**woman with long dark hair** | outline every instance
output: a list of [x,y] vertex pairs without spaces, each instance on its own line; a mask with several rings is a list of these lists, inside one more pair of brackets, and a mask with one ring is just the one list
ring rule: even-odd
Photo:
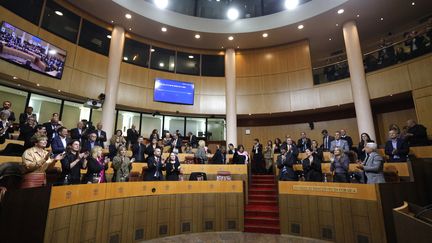
[[306,181],[315,181],[319,182],[323,180],[322,170],[321,165],[321,158],[309,148],[305,149],[306,157],[302,162],[304,177]]
[[166,180],[169,181],[178,181],[179,179],[180,172],[181,166],[178,158],[176,154],[172,152],[168,158],[167,159],[165,165],[166,163]]
[[61,161],[62,170],[60,183],[65,185],[70,184],[80,184],[81,178],[81,169],[85,169],[87,166],[87,158],[89,154],[88,152],[80,153],[81,145],[79,140],[76,139],[71,141],[67,149],[67,151],[64,157]]
[[364,161],[366,154],[364,148],[365,147],[367,143],[374,142],[367,133],[362,133],[361,136],[361,141],[359,143],[357,151],[358,157],[358,158],[360,161]]

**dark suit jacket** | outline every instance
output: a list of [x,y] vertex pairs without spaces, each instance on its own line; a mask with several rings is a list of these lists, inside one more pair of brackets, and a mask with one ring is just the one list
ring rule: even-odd
[[[83,183],[85,184],[90,181],[91,182],[93,178],[93,174],[95,173],[99,173],[103,170],[107,170],[108,168],[108,164],[107,164],[104,166],[98,163],[97,160],[90,156],[87,159],[87,172],[84,176],[83,179]],[[106,180],[106,177],[105,178]]]
[[[9,110],[10,114],[9,119],[8,117],[8,121],[14,122],[16,120],[15,115],[13,111]],[[4,110],[4,108],[1,108],[0,111]]]
[[[86,151],[90,152],[91,150],[91,144],[89,140],[87,140],[83,143],[82,147],[81,152],[88,152]],[[101,146],[102,148],[102,145],[97,141],[95,141],[94,144],[93,148],[95,146]]]
[[78,128],[74,128],[70,130],[70,135],[72,139],[76,139],[82,141],[80,142],[84,142],[85,138],[84,135],[84,131],[85,130],[81,129],[81,135],[79,132]]
[[35,132],[35,128],[31,127],[27,124],[25,124],[20,127],[20,133],[18,139],[19,140],[23,140],[24,142],[24,146],[26,149],[32,147],[33,145],[31,142],[31,138],[34,134]]
[[353,145],[353,141],[351,137],[349,136],[344,136],[346,137],[341,137],[341,139],[345,140],[349,143],[348,144],[349,149],[351,149]]
[[410,137],[408,137],[408,141],[410,146],[425,146],[429,145],[429,143],[427,135],[427,129],[423,125],[417,124],[416,125],[408,129],[408,133],[410,133],[414,135]]
[[[389,156],[389,161],[392,162],[403,162],[407,161],[407,156],[409,152],[409,148],[408,144],[405,140],[398,138],[397,137],[397,142],[396,146],[397,148],[396,154],[392,154],[393,150],[392,140],[387,141],[385,145],[385,154]],[[400,158],[395,157],[395,155],[399,157]]]
[[324,151],[329,151],[331,147],[331,142],[336,139],[332,136],[328,136],[327,142],[327,146],[325,146],[325,137],[323,137],[323,139],[321,147]]
[[[53,154],[56,155],[61,153],[65,151],[66,149],[63,144],[61,140],[60,136],[56,135],[58,136],[54,137],[51,143],[51,146]],[[66,139],[66,146],[70,141],[67,137]]]
[[280,174],[279,178],[280,180],[289,181],[298,181],[298,176],[295,172],[292,165],[296,164],[297,155],[296,157],[293,152],[288,152],[287,151],[285,160],[283,160],[282,155],[278,155],[277,162],[277,166],[280,170]]
[[302,141],[304,140],[300,138],[297,143],[298,148],[300,151],[301,152],[305,152],[306,149],[311,147],[311,140],[308,138],[307,137],[305,142]]
[[[135,158],[135,161],[138,162],[145,162],[145,152],[146,148],[144,144],[135,144],[134,146],[133,144],[132,150],[133,154],[133,158]],[[141,150],[140,152],[140,148],[141,146]]]
[[55,134],[58,132],[56,131],[60,126],[61,125],[57,124],[54,129],[51,122],[46,122],[48,123],[44,123],[43,126],[45,126],[47,134],[48,139],[48,143],[47,146],[49,146],[50,145],[53,138],[53,134]]
[[[26,122],[28,118],[28,114],[26,113],[21,113],[19,117],[19,122],[20,126],[21,126],[26,123]],[[32,113],[31,116],[35,118],[35,120],[37,120],[36,118],[36,114]]]
[[[148,181],[152,181],[163,180],[163,176],[162,172],[163,168],[161,161],[162,161],[162,158],[160,158],[158,163],[156,163],[154,156],[150,156],[147,161],[148,167],[146,171],[145,172],[145,180]],[[154,175],[156,174],[157,176]]]
[[[5,141],[5,139],[9,139],[10,137],[10,133],[13,133],[13,129],[11,126],[10,128],[11,122],[6,122],[8,123],[8,127],[4,129],[6,129],[6,130],[4,134],[2,135],[0,135],[0,144],[4,143]],[[0,128],[3,128],[3,124],[1,120],[0,123]]]
[[196,146],[197,148],[198,144],[197,137],[194,135],[193,134],[191,138],[190,136],[188,137],[189,143],[190,145],[195,148]]
[[226,154],[223,154],[220,149],[217,149],[215,153],[212,158],[212,163],[215,164],[225,164],[226,162]]
[[172,140],[171,146],[171,150],[172,152],[174,148],[177,148],[180,153],[181,146],[182,144],[182,140],[179,138],[177,138],[176,144],[174,144],[174,140]]
[[321,182],[323,179],[321,164],[321,160],[317,155],[313,155],[313,161],[311,165],[309,158],[304,159],[302,162],[303,171],[304,175],[306,181],[314,181]]
[[105,131],[101,130],[100,133],[101,136],[99,136],[99,134],[98,130],[95,130],[95,131],[97,135],[96,141],[100,142],[98,143],[102,145],[103,148],[104,146],[104,142],[108,141],[107,140],[107,136]]
[[137,140],[139,136],[139,132],[136,130],[128,129],[127,132],[127,141],[132,144],[136,144],[137,142]]

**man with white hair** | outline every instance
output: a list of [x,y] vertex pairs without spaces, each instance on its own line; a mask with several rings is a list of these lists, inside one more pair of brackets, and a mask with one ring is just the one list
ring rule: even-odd
[[380,183],[385,183],[385,179],[383,173],[383,159],[376,151],[377,147],[377,143],[367,143],[365,147],[366,156],[364,164],[359,164],[357,167],[365,172],[365,174],[367,178],[367,183],[369,184]]

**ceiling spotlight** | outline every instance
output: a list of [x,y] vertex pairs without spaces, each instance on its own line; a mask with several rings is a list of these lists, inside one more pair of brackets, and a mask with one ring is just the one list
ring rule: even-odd
[[236,20],[239,16],[239,11],[235,8],[230,8],[229,10],[228,8],[227,15],[228,19],[232,20]]
[[301,30],[302,29],[304,28],[304,25],[299,25],[297,28]]
[[286,0],[285,2],[285,6],[288,10],[292,10],[296,8],[299,4],[299,0]]
[[132,15],[128,13],[126,14],[125,15],[126,20],[127,19],[131,19],[132,17]]
[[189,55],[188,57],[189,59],[193,59],[195,57],[193,55]]
[[114,23],[114,21],[112,20],[109,22]]
[[229,36],[228,39],[229,40],[231,41],[235,38],[233,36]]
[[51,55],[53,55],[57,54],[57,51],[52,49],[47,52]]
[[150,51],[153,52],[156,50],[154,49],[152,47]]
[[329,41],[333,40],[331,39],[333,38],[329,38]]
[[128,57],[124,56],[126,57],[123,57],[123,60],[128,61]]
[[379,19],[382,21],[385,19],[382,17]]
[[39,86],[41,85],[37,83],[36,85]]
[[13,79],[15,80],[19,79],[15,76],[13,76]]
[[340,9],[336,12],[339,14],[340,14],[344,13],[344,9]]
[[241,47],[237,46],[237,50],[238,49]]
[[267,33],[263,33],[262,36],[262,37],[267,38],[268,36],[268,34]]
[[153,1],[156,6],[161,9],[165,9],[168,5],[168,0],[155,0]]
[[105,36],[109,39],[111,39],[113,37],[110,35]]
[[59,92],[61,92],[60,88],[58,91]]
[[166,27],[162,27],[161,30],[162,32],[166,32],[167,30],[167,28]]
[[197,34],[195,36],[196,39],[199,39],[201,37],[199,36],[201,35]]
[[415,4],[415,2],[412,2],[411,5],[414,6]]
[[160,62],[159,65],[160,67],[164,67],[164,63],[162,62]]
[[359,18],[360,16],[358,13],[356,17]]
[[340,24],[336,24],[336,27],[340,26],[338,25]]
[[221,46],[221,49],[224,49],[224,46]]
[[63,16],[63,13],[62,12],[57,10],[56,12],[55,10],[55,14],[60,15],[58,16]]

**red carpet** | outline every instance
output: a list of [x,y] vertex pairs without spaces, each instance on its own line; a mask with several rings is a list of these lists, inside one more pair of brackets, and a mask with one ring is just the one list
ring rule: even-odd
[[249,190],[248,203],[245,208],[244,218],[244,232],[275,234],[280,234],[279,217],[278,197],[277,184],[273,175],[253,175]]

